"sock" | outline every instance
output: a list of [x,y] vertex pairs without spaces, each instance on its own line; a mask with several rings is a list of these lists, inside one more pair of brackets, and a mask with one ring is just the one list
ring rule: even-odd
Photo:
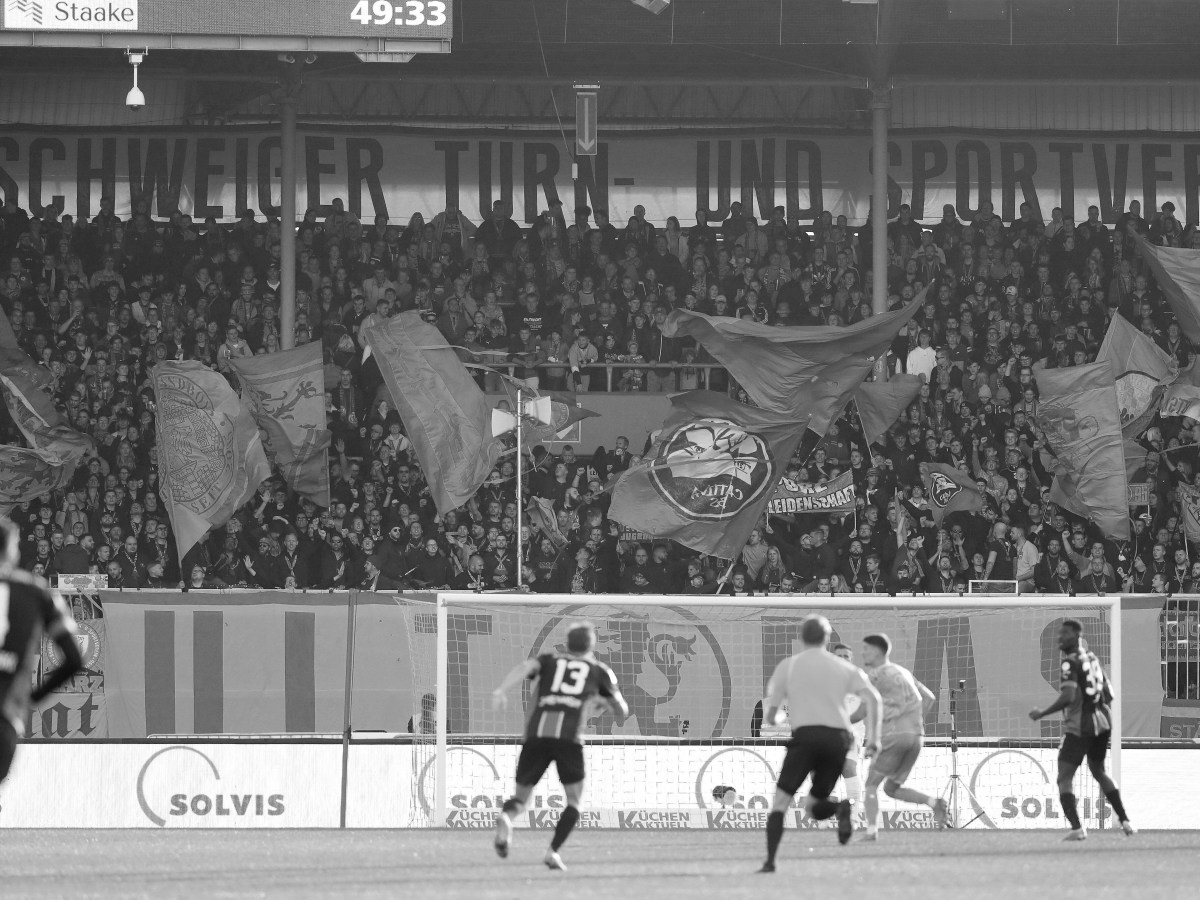
[[836,813],[838,804],[837,801],[831,798],[824,799],[814,799],[811,804],[810,816],[817,820],[824,820],[830,818]]
[[1114,787],[1111,791],[1105,792],[1105,797],[1116,814],[1119,822],[1127,822],[1127,817],[1126,812],[1121,798],[1119,789]]
[[513,796],[505,801],[502,807],[502,813],[511,820],[519,813],[523,804]]
[[858,776],[853,776],[845,779],[845,785],[847,798],[851,800],[853,804],[857,805],[861,803],[863,795],[862,779]]
[[578,808],[574,806],[567,806],[562,812],[556,825],[550,849],[557,852],[567,839],[580,817]]
[[773,864],[775,860],[776,853],[784,831],[784,813],[779,811],[772,811],[768,817],[766,830],[767,834],[767,862]]
[[1072,829],[1079,830],[1082,826],[1077,813],[1076,796],[1072,793],[1060,793],[1060,800],[1064,814],[1068,820]]

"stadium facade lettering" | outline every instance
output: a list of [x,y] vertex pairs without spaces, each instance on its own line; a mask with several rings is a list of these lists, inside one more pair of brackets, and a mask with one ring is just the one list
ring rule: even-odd
[[[508,201],[518,222],[530,225],[553,200],[607,209],[618,178],[623,215],[639,203],[655,223],[703,207],[722,220],[735,200],[763,219],[778,205],[807,220],[826,210],[860,225],[869,200],[867,135],[764,133],[746,137],[639,134],[616,135],[601,143],[596,158],[579,158],[579,179],[571,181],[571,162],[555,138],[534,131],[521,136],[483,132],[450,137],[438,132],[395,131],[364,137],[310,128],[302,134],[297,204],[326,216],[335,197],[343,198],[348,209],[368,222],[379,213],[396,221],[413,209],[440,210],[452,202],[477,223],[495,199]],[[1190,222],[1200,215],[1200,143],[1188,136],[1131,139],[1123,135],[1083,134],[1065,137],[1032,133],[897,133],[888,144],[890,217],[901,202],[909,202],[917,219],[937,219],[944,204],[955,204],[960,217],[971,218],[987,200],[1006,221],[1015,218],[1026,201],[1045,220],[1055,205],[1080,222],[1092,204],[1111,225],[1133,199],[1150,211],[1171,198]],[[280,138],[263,130],[105,132],[68,136],[9,129],[0,139],[0,193],[35,209],[51,203],[78,218],[95,216],[101,196],[113,196],[118,215],[127,216],[136,197],[149,202],[152,213],[163,218],[178,208],[197,219],[235,220],[244,208],[278,213]]]

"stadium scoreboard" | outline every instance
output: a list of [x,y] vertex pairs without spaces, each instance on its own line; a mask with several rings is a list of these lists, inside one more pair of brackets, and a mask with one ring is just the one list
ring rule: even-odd
[[449,52],[453,25],[453,0],[0,0],[0,46],[146,48],[151,49],[363,52]]

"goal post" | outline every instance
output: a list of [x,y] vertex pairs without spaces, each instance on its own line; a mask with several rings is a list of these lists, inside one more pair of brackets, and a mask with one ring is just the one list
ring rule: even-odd
[[[410,614],[428,619],[428,626],[415,629],[435,639],[412,648],[414,707],[436,696],[435,734],[426,736],[431,757],[413,768],[434,775],[426,781],[428,824],[444,826],[452,812],[449,756],[455,752],[456,780],[471,779],[459,757],[485,758],[489,743],[506,746],[486,760],[488,788],[476,798],[491,808],[494,798],[511,793],[512,761],[520,734],[521,699],[510,697],[510,712],[493,716],[487,703],[496,681],[516,663],[553,648],[568,620],[591,619],[600,627],[601,657],[614,667],[623,690],[645,701],[637,727],[616,726],[601,716],[603,737],[589,740],[589,807],[602,807],[616,795],[596,796],[592,772],[617,780],[639,777],[688,781],[687,791],[657,791],[659,807],[684,808],[690,799],[692,773],[680,769],[700,745],[711,758],[735,752],[733,746],[772,744],[765,738],[751,739],[741,720],[756,690],[758,697],[778,657],[795,651],[798,621],[812,612],[829,616],[837,636],[858,651],[857,642],[870,631],[887,631],[901,650],[894,658],[924,679],[938,678],[943,686],[969,663],[974,732],[965,732],[962,755],[978,760],[1009,753],[1002,763],[1036,769],[1040,780],[1049,770],[1046,805],[1058,801],[1047,749],[1059,732],[1057,723],[1036,726],[1023,715],[1057,686],[1058,656],[1050,634],[1062,618],[1079,617],[1089,624],[1088,636],[1116,687],[1112,718],[1112,771],[1120,779],[1122,722],[1120,596],[966,595],[883,596],[854,594],[733,597],[729,596],[500,594],[445,592],[411,608]],[[661,697],[694,704],[660,722]],[[931,746],[949,734],[944,720],[931,733]],[[630,645],[644,657],[632,670]],[[655,693],[653,715],[646,714],[649,693]],[[927,752],[932,764],[950,757]],[[930,683],[940,702],[947,692]],[[695,796],[700,797],[702,778],[696,775]],[[1040,755],[1012,748],[1040,748]],[[706,664],[713,672],[696,675]]]

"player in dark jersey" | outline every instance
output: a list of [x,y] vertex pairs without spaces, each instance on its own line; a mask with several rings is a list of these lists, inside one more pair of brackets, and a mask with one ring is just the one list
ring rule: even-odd
[[1065,841],[1081,841],[1086,839],[1087,833],[1078,816],[1076,798],[1073,792],[1073,777],[1085,757],[1091,772],[1117,816],[1124,834],[1130,836],[1136,833],[1126,814],[1118,787],[1105,771],[1105,761],[1111,737],[1111,719],[1112,689],[1099,660],[1082,639],[1082,624],[1068,618],[1059,627],[1058,642],[1063,655],[1060,696],[1046,709],[1034,709],[1028,714],[1035,721],[1060,710],[1064,711],[1064,735],[1058,757],[1058,785],[1063,812],[1071,827]]
[[536,679],[536,693],[525,731],[525,738],[517,764],[515,793],[505,802],[498,818],[494,846],[499,856],[506,857],[512,838],[513,820],[522,812],[533,790],[551,763],[555,764],[567,798],[544,861],[550,869],[566,870],[558,852],[579,819],[579,808],[584,787],[585,771],[582,745],[587,713],[591,701],[598,696],[623,720],[628,714],[628,706],[617,685],[614,672],[592,655],[597,636],[591,623],[577,623],[568,630],[566,652],[546,653],[517,665],[493,692],[493,706],[499,710],[507,706],[507,691],[521,681]]
[[[82,666],[82,659],[74,637],[75,627],[69,611],[60,596],[39,579],[15,569],[19,558],[19,533],[8,519],[0,519],[0,782],[4,781],[9,772],[19,738],[24,735],[24,727],[30,704],[38,702],[72,677]],[[37,688],[31,691],[35,664],[40,656],[42,634],[48,635],[60,648],[65,662]]]

